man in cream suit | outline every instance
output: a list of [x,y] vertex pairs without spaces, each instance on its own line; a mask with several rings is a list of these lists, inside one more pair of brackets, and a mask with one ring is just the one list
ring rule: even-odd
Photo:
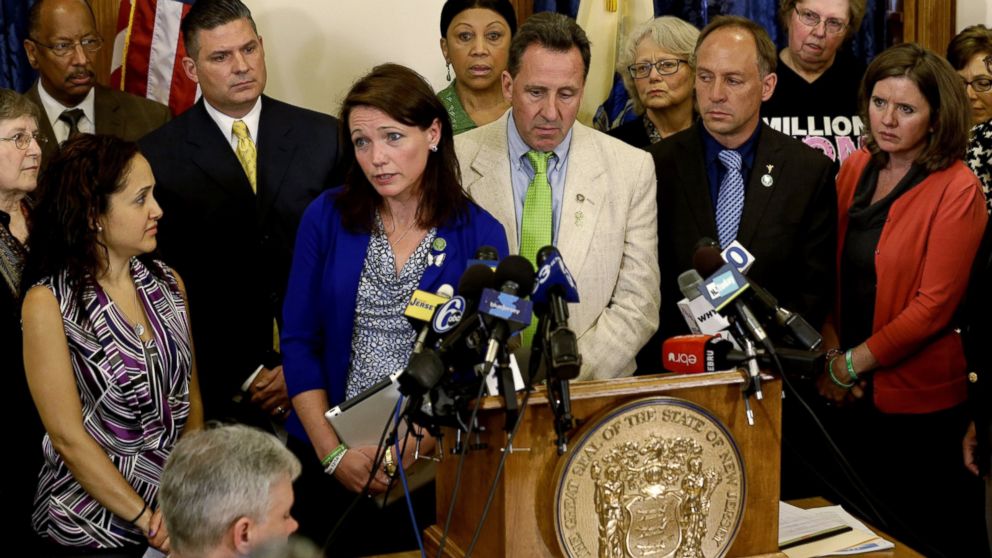
[[579,379],[600,379],[632,375],[635,368],[635,355],[657,328],[660,303],[654,165],[646,153],[575,122],[589,66],[590,48],[585,33],[573,20],[555,13],[538,13],[527,20],[511,42],[508,70],[502,74],[503,93],[511,102],[511,110],[499,120],[455,138],[464,186],[474,200],[500,220],[506,230],[510,249],[533,261],[540,246],[555,243],[578,286],[581,302],[570,305],[569,325],[576,333],[583,362]]

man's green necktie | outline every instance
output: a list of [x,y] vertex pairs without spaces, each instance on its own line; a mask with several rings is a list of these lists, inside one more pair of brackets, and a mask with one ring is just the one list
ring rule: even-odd
[[[553,152],[540,152],[531,150],[526,154],[535,172],[526,194],[521,222],[520,254],[536,265],[537,252],[542,248],[552,244],[552,193],[547,174],[548,161]],[[522,332],[524,346],[529,346],[536,330],[536,321]]]

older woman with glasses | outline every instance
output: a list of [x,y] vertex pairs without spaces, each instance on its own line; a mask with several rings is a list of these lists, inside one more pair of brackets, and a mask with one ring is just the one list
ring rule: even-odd
[[694,118],[693,94],[694,68],[692,57],[699,30],[690,24],[676,17],[667,16],[654,19],[635,27],[629,35],[618,58],[617,66],[634,106],[635,113],[642,116],[609,131],[610,135],[636,147],[644,148],[690,126]]
[[0,347],[0,366],[8,381],[8,397],[3,407],[3,423],[18,426],[8,430],[8,446],[18,458],[7,461],[8,476],[13,482],[2,484],[1,495],[11,516],[8,525],[14,548],[24,548],[29,542],[33,484],[22,480],[33,478],[41,464],[39,448],[43,431],[30,397],[23,371],[20,318],[21,278],[27,255],[28,215],[31,205],[30,196],[36,186],[41,159],[41,145],[46,139],[38,134],[38,108],[25,97],[11,90],[0,89]]
[[840,51],[843,44],[858,30],[866,9],[866,0],[780,0],[779,16],[788,37],[787,46],[779,53],[778,81],[772,98],[763,104],[762,115],[772,128],[797,138],[822,151],[833,160],[841,162],[858,148],[858,140],[864,130],[864,125],[858,113],[857,94],[864,66],[851,55]]
[[981,180],[988,209],[992,212],[992,131],[992,30],[983,25],[975,25],[966,28],[953,38],[947,48],[947,60],[960,76],[964,83],[970,104],[973,126],[971,136],[965,161]]

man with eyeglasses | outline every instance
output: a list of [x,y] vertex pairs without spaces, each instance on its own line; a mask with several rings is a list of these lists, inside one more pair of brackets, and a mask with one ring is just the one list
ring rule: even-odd
[[865,69],[865,64],[841,48],[859,28],[866,9],[866,0],[781,0],[779,16],[788,37],[787,46],[779,53],[778,80],[774,94],[762,107],[762,116],[765,122],[774,129],[803,141],[839,163],[859,148],[860,138],[864,133],[864,125],[858,112],[857,98],[860,81]]
[[97,32],[94,14],[86,0],[39,0],[29,11],[29,36],[23,42],[29,62],[40,74],[39,79],[26,94],[43,111],[39,123],[40,133],[49,140],[43,147],[43,166],[51,158],[61,142],[78,133],[96,133],[112,135],[134,142],[170,119],[168,107],[156,102],[98,85],[93,70],[93,57],[104,45],[104,41]]
[[647,153],[575,122],[590,61],[590,44],[585,33],[570,17],[544,11],[529,18],[512,39],[507,70],[502,74],[503,95],[511,101],[511,109],[495,122],[456,136],[455,143],[465,190],[503,224],[511,250],[534,262],[538,250],[547,244],[557,246],[578,287],[580,302],[569,305],[569,326],[576,334],[583,359],[579,380],[630,376],[635,370],[635,355],[657,327],[659,300],[654,169]]
[[833,293],[836,223],[835,165],[822,154],[760,123],[760,104],[774,92],[776,84],[776,55],[774,46],[764,29],[754,22],[740,17],[720,16],[701,32],[695,51],[696,67],[695,92],[700,118],[695,125],[648,148],[654,159],[658,178],[659,254],[662,273],[661,325],[655,347],[647,346],[638,363],[653,362],[648,371],[661,368],[659,344],[666,338],[690,332],[676,304],[682,298],[677,279],[681,273],[692,268],[696,244],[703,236],[718,241],[723,249],[736,240],[755,257],[747,275],[778,298],[782,306],[799,313],[817,328],[824,322]]

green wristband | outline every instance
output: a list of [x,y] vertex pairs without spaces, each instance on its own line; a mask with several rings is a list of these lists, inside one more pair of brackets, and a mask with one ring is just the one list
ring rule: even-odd
[[850,349],[845,352],[845,358],[847,370],[849,374],[852,385],[858,381],[858,376],[854,368],[852,351],[854,349]]
[[321,465],[325,467],[334,460],[334,458],[343,453],[348,449],[347,445],[342,442],[321,460]]

